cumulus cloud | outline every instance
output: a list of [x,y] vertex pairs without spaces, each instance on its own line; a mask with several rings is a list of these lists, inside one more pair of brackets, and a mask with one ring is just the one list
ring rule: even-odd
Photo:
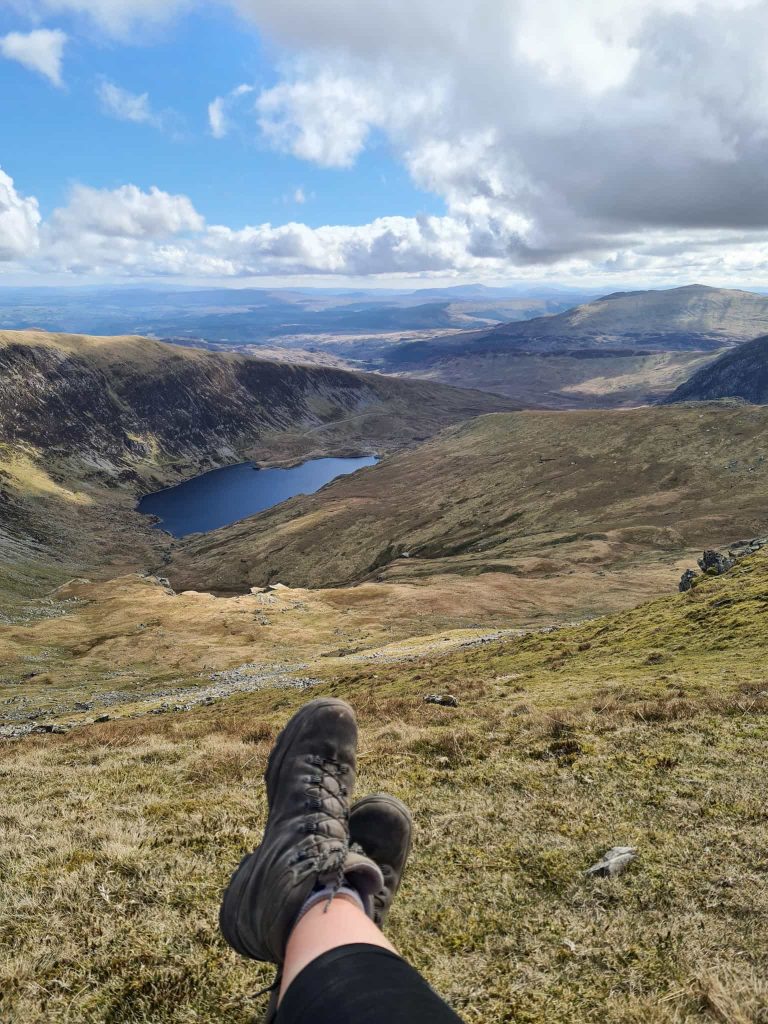
[[262,133],[273,146],[324,166],[348,166],[355,162],[373,131],[384,134],[418,185],[443,197],[449,214],[468,223],[474,252],[506,256],[511,264],[552,263],[572,254],[588,255],[633,245],[659,228],[695,232],[768,230],[768,111],[764,105],[768,74],[761,41],[768,30],[768,5],[759,0],[589,0],[577,5],[558,0],[483,0],[471,6],[460,0],[376,0],[353,7],[340,0],[286,0],[278,6],[263,0],[237,0],[237,8],[299,56],[282,81],[262,93],[257,101]]
[[38,230],[41,220],[37,200],[31,197],[23,197],[16,191],[13,179],[0,168],[0,261],[22,260],[32,255],[38,246],[39,240]]
[[331,72],[321,71],[310,79],[282,83],[260,94],[256,104],[261,132],[272,145],[296,156],[327,167],[350,167],[364,147],[369,132],[379,118],[378,97],[361,83]]
[[67,41],[67,35],[61,30],[38,29],[27,33],[12,32],[0,38],[0,53],[5,58],[19,62],[27,68],[43,75],[53,84],[58,87],[63,86],[61,70],[64,47]]
[[53,239],[77,240],[87,235],[110,239],[159,239],[185,232],[202,230],[205,219],[196,211],[188,196],[172,195],[153,187],[148,191],[143,191],[134,185],[125,185],[115,190],[97,189],[77,184],[72,190],[67,206],[57,209],[52,216],[50,227]]
[[150,102],[148,93],[135,94],[104,78],[98,85],[97,92],[103,110],[108,114],[120,120],[136,123],[144,123],[158,127],[162,124],[160,116],[153,111]]
[[[270,146],[324,167],[349,168],[374,141],[404,165],[416,186],[442,198],[445,215],[431,218],[381,218],[366,225],[279,225],[188,227],[195,236],[123,233],[114,247],[81,246],[83,266],[124,259],[126,266],[172,273],[262,274],[271,273],[382,273],[609,276],[706,278],[768,275],[768,69],[762,41],[768,33],[768,3],[762,0],[475,0],[367,0],[365,5],[333,0],[227,0],[278,47],[283,56],[279,80],[256,95],[245,85],[212,100],[208,112],[211,133],[220,139],[234,128],[239,98],[248,95],[258,130]],[[159,21],[186,8],[185,0],[24,0],[40,14],[64,10],[88,15],[112,33]],[[86,238],[108,238],[83,227],[84,216],[77,221]],[[58,212],[46,236],[69,216]]]

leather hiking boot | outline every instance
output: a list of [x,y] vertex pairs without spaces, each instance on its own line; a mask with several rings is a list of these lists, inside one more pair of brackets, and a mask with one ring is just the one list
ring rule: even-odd
[[349,823],[351,843],[377,864],[383,873],[384,885],[374,895],[373,921],[382,928],[401,882],[411,845],[412,831],[412,816],[407,806],[396,798],[387,794],[374,794],[355,803],[351,809]]
[[316,887],[339,887],[347,876],[366,902],[382,887],[382,873],[369,858],[349,852],[349,797],[355,782],[357,728],[354,714],[348,703],[332,698],[320,698],[309,703],[293,716],[279,736],[270,755],[265,776],[269,814],[261,845],[242,860],[224,895],[218,919],[223,936],[236,951],[249,958],[282,965],[290,931],[306,899]]

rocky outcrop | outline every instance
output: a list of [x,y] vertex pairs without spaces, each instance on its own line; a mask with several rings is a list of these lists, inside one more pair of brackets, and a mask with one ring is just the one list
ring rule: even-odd
[[703,573],[711,575],[722,575],[730,569],[736,564],[736,559],[730,556],[725,555],[715,550],[705,550],[701,559],[698,560],[699,567]]
[[681,593],[686,592],[692,588],[694,581],[698,578],[699,574],[693,569],[687,569],[682,575],[679,586],[679,590]]
[[729,548],[727,554],[713,549],[705,550],[698,563],[701,573],[693,569],[687,569],[682,575],[679,586],[679,591],[683,593],[691,590],[701,575],[716,576],[725,574],[737,564],[740,560],[753,554],[768,546],[768,536],[735,542]]

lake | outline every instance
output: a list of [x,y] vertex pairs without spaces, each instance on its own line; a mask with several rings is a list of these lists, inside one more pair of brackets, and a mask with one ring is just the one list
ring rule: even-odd
[[143,497],[138,506],[139,512],[160,517],[159,527],[179,538],[195,532],[206,532],[235,522],[269,508],[297,495],[313,493],[334,479],[378,462],[375,457],[354,458],[323,458],[309,461],[290,469],[258,469],[253,463],[244,463],[211,471],[175,486]]

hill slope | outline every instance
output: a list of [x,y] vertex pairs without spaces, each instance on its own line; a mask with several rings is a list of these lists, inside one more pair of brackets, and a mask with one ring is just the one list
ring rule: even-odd
[[669,403],[716,400],[726,398],[738,398],[753,404],[768,404],[768,335],[740,345],[736,350],[725,353],[713,362],[697,371],[689,380],[682,384],[665,400]]
[[[25,443],[44,449],[59,447],[102,462],[133,463],[160,458],[200,462],[207,458],[232,459],[238,450],[253,448],[270,432],[328,429],[340,442],[359,441],[369,432],[369,444],[389,449],[425,436],[444,425],[500,407],[503,402],[478,394],[324,367],[310,367],[179,347],[136,337],[97,338],[79,335],[53,335],[42,332],[0,332],[0,442]],[[349,419],[355,421],[351,436],[345,431]]]
[[523,412],[488,416],[448,431],[412,452],[400,454],[349,478],[337,480],[312,496],[299,498],[252,518],[176,546],[168,572],[179,589],[218,589],[231,592],[274,581],[301,586],[336,586],[374,579],[418,581],[444,573],[468,575],[491,572],[540,579],[575,573],[594,574],[598,569],[657,557],[662,550],[667,564],[690,549],[730,542],[734,531],[756,534],[765,526],[765,495],[768,483],[768,409],[659,407],[632,411],[560,413]]
[[137,495],[207,468],[253,457],[278,463],[316,455],[388,452],[424,439],[447,425],[510,404],[503,399],[422,382],[410,382],[322,367],[305,367],[172,346],[136,337],[99,338],[38,332],[0,332],[0,591],[27,593],[92,568],[102,574],[140,567],[157,559],[164,540],[133,508]]
[[520,403],[558,407],[635,405],[669,392],[695,369],[726,348],[768,332],[768,295],[694,285],[669,290],[617,293],[554,316],[502,325],[494,329],[398,346],[386,355],[384,365],[391,371],[487,389],[511,396]]

